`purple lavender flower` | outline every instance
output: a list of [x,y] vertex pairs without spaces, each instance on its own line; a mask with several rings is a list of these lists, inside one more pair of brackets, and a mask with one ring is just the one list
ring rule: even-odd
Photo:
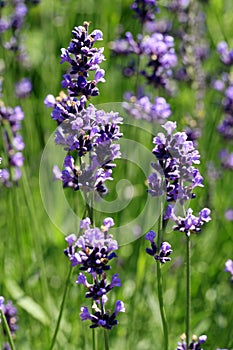
[[92,308],[94,309],[94,313],[90,315],[88,308],[86,307],[81,307],[81,311],[80,316],[83,322],[85,320],[90,320],[92,323],[90,327],[91,328],[103,327],[104,328],[110,330],[116,325],[119,323],[116,319],[117,314],[120,312],[125,312],[125,309],[124,304],[122,301],[118,300],[116,303],[114,312],[110,315],[109,312],[102,312],[102,310],[95,304]]
[[123,102],[122,107],[127,111],[129,115],[136,119],[144,119],[150,122],[156,121],[160,123],[163,123],[171,114],[170,106],[163,97],[156,97],[154,101],[154,103],[151,103],[149,98],[147,95],[136,98],[137,97],[131,95],[129,98],[129,103],[127,102]]
[[206,342],[207,338],[207,336],[205,335],[200,336],[199,338],[195,335],[193,335],[192,340],[187,349],[187,345],[185,339],[186,337],[184,333],[181,337],[181,342],[178,343],[178,348],[177,346],[176,350],[186,350],[190,349],[197,350],[203,350],[201,346],[202,346],[202,344]]
[[233,209],[227,209],[225,212],[225,216],[226,220],[231,221],[233,221]]
[[29,78],[24,78],[15,84],[15,93],[18,99],[19,98],[24,98],[28,96],[31,93],[32,89],[32,84]]
[[159,11],[157,4],[157,0],[136,0],[132,2],[131,9],[135,12],[136,18],[138,18],[141,23],[149,22],[153,22],[155,18],[155,14]]
[[233,282],[233,261],[230,259],[228,259],[225,264],[225,268],[224,270],[225,272],[229,272],[231,275],[231,282]]
[[[93,47],[96,41],[102,40],[103,35],[100,30],[95,30],[89,34],[88,31],[89,23],[85,21],[83,26],[75,27],[72,32],[73,37],[68,48],[66,49],[62,48],[61,63],[68,62],[71,66],[71,72],[65,75],[62,84],[62,88],[67,88],[70,96],[86,96],[88,100],[91,96],[95,96],[99,94],[99,90],[96,86],[98,82],[104,82],[103,75],[104,77],[104,70],[99,68],[99,64],[105,59],[103,53],[104,48],[102,47],[98,49]],[[87,80],[90,71],[96,71],[94,80]]]
[[193,189],[198,186],[202,187],[202,181],[203,179],[198,170],[193,164],[200,164],[200,157],[199,152],[195,149],[192,141],[188,141],[188,135],[184,132],[175,132],[176,127],[176,123],[170,121],[161,126],[166,130],[166,134],[160,132],[153,140],[155,147],[152,151],[158,161],[152,164],[153,169],[154,167],[155,172],[149,176],[148,180],[149,188],[148,192],[154,196],[159,196],[164,189],[163,182],[166,189],[167,202],[180,201],[182,203],[188,199],[194,198]]
[[121,282],[119,276],[118,278],[118,274],[113,275],[112,278],[111,283],[107,283],[107,277],[105,273],[102,274],[101,279],[98,279],[95,275],[94,279],[94,283],[90,284],[87,281],[86,276],[81,273],[80,273],[77,280],[76,284],[83,284],[88,290],[85,295],[86,298],[90,298],[94,300],[98,300],[104,295],[105,295],[115,287],[117,287],[121,286]]
[[199,216],[197,217],[192,214],[194,212],[193,211],[190,207],[187,211],[186,216],[185,218],[180,217],[176,217],[173,210],[172,211],[171,215],[170,213],[170,217],[176,224],[173,228],[173,230],[184,232],[188,237],[192,233],[197,233],[201,231],[201,227],[205,224],[204,223],[211,221],[210,214],[210,209],[206,208],[202,209],[199,213]]
[[4,161],[4,168],[2,171],[1,182],[7,187],[11,187],[12,183],[16,182],[20,179],[21,175],[20,169],[23,165],[24,159],[22,152],[25,146],[22,137],[19,132],[21,128],[21,122],[24,117],[22,109],[18,106],[14,108],[6,107],[2,103],[0,106],[0,124],[2,128],[3,132],[3,137],[4,147],[7,152],[4,158],[8,160],[7,165]]
[[[82,307],[80,315],[81,320],[90,320],[92,323],[90,328],[102,327],[110,330],[113,326],[118,324],[116,317],[119,312],[125,312],[123,301],[116,301],[115,311],[111,314],[107,311],[105,311],[105,304],[108,300],[107,295],[113,288],[121,286],[121,282],[118,274],[114,274],[109,282],[107,279],[107,272],[110,268],[109,261],[117,256],[114,251],[118,249],[118,244],[107,231],[114,225],[113,219],[109,217],[103,220],[103,224],[100,229],[96,227],[91,228],[91,220],[87,217],[80,222],[80,228],[84,230],[83,234],[77,239],[74,234],[70,235],[66,238],[68,245],[64,252],[71,262],[72,266],[80,266],[79,270],[84,271],[79,273],[76,283],[81,284],[87,289],[85,296],[87,298],[92,299],[93,305],[94,313],[90,314],[87,307]],[[91,275],[91,283],[88,282],[88,278],[84,273]]]
[[[110,43],[110,47],[115,54],[122,55],[134,55],[141,56],[145,64],[145,68],[138,72],[146,79],[147,83],[157,88],[162,86],[164,89],[171,93],[172,91],[172,87],[169,81],[172,75],[172,70],[177,64],[177,57],[174,48],[174,40],[172,36],[156,32],[150,33],[145,35],[139,34],[135,40],[131,32],[126,32],[124,39],[118,39],[115,41]],[[143,24],[145,24],[145,21],[152,23],[154,19],[155,7],[157,10],[156,1],[135,1],[132,5]],[[135,63],[133,62],[126,67],[131,67],[129,76],[134,75]],[[150,16],[147,8],[152,6],[154,10],[153,16]],[[144,26],[144,31],[145,33],[146,26]],[[147,20],[143,19],[147,17]]]
[[[56,135],[55,142],[65,146],[65,150],[72,151],[76,151],[79,159],[76,166],[73,157],[69,155],[65,158],[63,168],[59,178],[63,181],[63,187],[70,187],[75,190],[90,191],[96,191],[101,194],[105,194],[107,190],[104,184],[107,180],[111,180],[112,170],[116,165],[112,162],[121,155],[118,145],[113,143],[122,136],[119,125],[122,119],[114,112],[106,113],[101,110],[97,110],[93,105],[89,105],[85,110],[74,112],[77,114],[68,113],[68,119],[66,123],[61,124],[57,130]],[[58,117],[61,119],[61,115]]]
[[219,154],[221,161],[222,166],[226,169],[231,170],[233,169],[233,152],[231,153],[230,153],[225,149],[223,150],[221,150],[221,152]]
[[[96,41],[102,40],[102,32],[99,30],[94,30],[90,35],[88,32],[89,23],[85,22],[83,26],[75,27],[72,33],[74,38],[71,41],[68,49],[62,49],[61,63],[66,62],[72,66],[71,72],[63,76],[62,86],[68,90],[68,95],[62,91],[57,98],[50,94],[44,100],[45,106],[54,108],[50,116],[57,122],[58,127],[56,132],[55,141],[58,144],[63,145],[68,154],[65,159],[62,172],[55,166],[55,178],[63,181],[63,187],[69,187],[76,191],[81,190],[86,192],[95,191],[102,196],[108,192],[104,182],[112,179],[112,170],[116,165],[112,162],[121,156],[119,145],[114,143],[121,137],[120,126],[122,119],[118,114],[113,112],[107,113],[102,110],[98,110],[91,104],[87,105],[88,101],[91,96],[95,96],[98,92],[96,85],[99,82],[104,82],[104,70],[100,68],[100,64],[104,59],[103,52],[103,48],[98,49],[93,47]],[[89,82],[88,77],[90,71],[95,71],[94,80]]]
[[229,50],[228,45],[225,41],[221,42],[217,45],[217,51],[220,55],[220,58],[222,62],[226,65],[231,65],[233,62],[233,50]]
[[[17,310],[15,306],[13,305],[12,301],[8,301],[6,304],[4,297],[2,296],[0,296],[0,309],[3,313],[6,319],[11,335],[14,336],[18,328],[17,322],[18,320],[17,314]],[[11,348],[7,342],[5,342],[3,346],[3,349],[7,350],[9,349],[10,350]],[[3,335],[5,336],[7,335],[5,330],[3,327]],[[0,318],[0,324],[1,322],[1,316]]]
[[169,257],[172,252],[171,245],[167,242],[162,242],[158,251],[158,249],[157,245],[156,245],[154,240],[156,236],[156,234],[154,231],[150,231],[146,234],[145,239],[150,241],[151,247],[152,248],[146,248],[146,252],[150,255],[154,257],[154,259],[158,261],[162,264],[166,263],[166,262],[171,260],[171,258]]
[[[118,250],[118,245],[116,241],[112,239],[112,236],[108,234],[109,224],[105,225],[103,221],[102,231],[96,227],[92,228],[88,227],[89,228],[84,229],[84,234],[78,238],[76,242],[69,243],[68,248],[64,252],[66,256],[70,259],[72,266],[80,265],[80,270],[93,274],[101,275],[105,271],[110,269],[108,262],[112,259],[116,257],[114,250]],[[86,218],[84,222],[89,222],[90,218]],[[84,223],[82,220],[81,227],[84,227]]]

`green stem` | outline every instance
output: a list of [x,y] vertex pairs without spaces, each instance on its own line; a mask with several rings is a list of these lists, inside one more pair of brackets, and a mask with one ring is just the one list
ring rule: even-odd
[[7,321],[5,315],[1,309],[0,310],[0,319],[1,319],[3,323],[3,327],[7,335],[8,341],[10,345],[11,349],[11,350],[15,350],[15,348],[12,337]]
[[187,236],[186,249],[186,343],[189,344],[190,336],[190,328],[191,308],[191,266],[190,262],[191,262],[190,256],[191,250],[191,243],[190,236]]
[[105,346],[105,350],[109,350],[108,334],[108,331],[104,329],[103,328],[104,334],[104,340]]
[[[105,350],[109,350],[109,348],[108,335],[107,330],[103,329],[104,333],[104,338]],[[102,297],[100,300],[101,312],[103,316],[104,313],[104,306],[102,301]]]
[[[161,317],[162,321],[163,330],[164,338],[164,350],[168,350],[168,346],[169,342],[168,337],[168,325],[164,306],[163,293],[163,281],[162,276],[161,265],[159,261],[157,261],[157,280],[158,296],[160,312]],[[159,218],[157,243],[158,243],[158,249],[160,249],[160,246],[162,242],[163,226],[163,215],[162,212]]]
[[162,278],[161,265],[159,261],[157,261],[157,273],[158,295],[159,303],[161,319],[162,319],[162,323],[164,336],[164,349],[167,350],[168,350],[168,327],[166,315],[164,307],[163,294],[163,283]]
[[92,349],[95,350],[96,350],[96,346],[95,333],[95,329],[92,329]]
[[70,284],[70,280],[73,268],[70,266],[66,282],[65,287],[65,288],[62,301],[56,326],[52,340],[52,341],[51,345],[49,349],[51,350],[53,349],[55,344],[61,321],[64,308],[65,301],[67,296],[68,288]]

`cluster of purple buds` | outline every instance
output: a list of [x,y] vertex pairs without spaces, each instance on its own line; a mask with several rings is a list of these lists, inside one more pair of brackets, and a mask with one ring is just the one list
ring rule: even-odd
[[174,202],[178,201],[182,204],[186,201],[195,197],[193,189],[198,186],[203,187],[202,183],[203,179],[198,170],[193,164],[200,164],[200,156],[198,151],[194,147],[193,142],[187,140],[187,134],[184,132],[176,132],[176,122],[167,121],[162,127],[166,130],[166,134],[160,132],[153,140],[155,146],[152,152],[155,156],[157,160],[156,162],[151,164],[155,171],[148,177],[149,193],[153,196],[161,196],[165,191],[166,197],[168,202]]
[[156,97],[153,103],[151,103],[150,98],[146,95],[140,96],[137,98],[131,94],[127,97],[129,102],[123,102],[122,104],[123,108],[127,111],[127,113],[135,119],[144,119],[150,122],[154,122],[155,121],[159,123],[163,123],[171,114],[170,106],[163,97]]
[[190,207],[186,212],[186,216],[184,217],[176,216],[174,208],[170,205],[168,205],[164,217],[165,220],[170,219],[175,222],[176,225],[173,228],[174,231],[179,231],[185,233],[186,236],[190,236],[190,234],[200,232],[203,225],[211,220],[210,215],[211,212],[209,208],[204,208],[199,212],[199,216],[197,217],[193,215],[193,211]]
[[[101,30],[94,30],[90,35],[88,32],[89,23],[84,21],[84,26],[75,27],[72,32],[73,36],[68,49],[62,49],[61,63],[68,62],[71,66],[71,71],[63,76],[62,86],[67,89],[68,93],[66,94],[62,91],[56,99],[52,94],[46,97],[44,102],[47,107],[53,108],[51,115],[52,119],[56,121],[58,126],[56,133],[55,140],[57,144],[63,145],[68,154],[65,159],[62,172],[56,165],[54,169],[55,178],[62,180],[64,187],[69,187],[76,191],[80,189],[87,192],[96,191],[101,195],[105,194],[107,190],[104,184],[107,180],[112,180],[112,170],[116,165],[112,162],[121,155],[119,145],[114,143],[123,135],[120,132],[120,126],[122,119],[117,113],[111,112],[107,113],[102,110],[98,110],[91,104],[87,105],[89,97],[98,95],[99,91],[97,87],[97,82],[104,82],[104,70],[100,68],[99,64],[104,60],[103,47],[98,49],[93,46],[96,41],[102,40],[103,36]],[[89,73],[95,71],[94,80],[88,80]]]
[[[107,295],[113,288],[121,286],[121,281],[117,274],[113,275],[110,282],[107,281],[107,275],[106,271],[110,270],[111,266],[107,263],[117,256],[115,252],[118,248],[117,241],[108,233],[109,229],[114,225],[113,218],[105,218],[100,230],[98,227],[91,227],[91,220],[87,217],[81,221],[80,226],[84,233],[78,238],[73,234],[69,235],[66,239],[68,246],[64,253],[69,259],[73,267],[78,266],[80,271],[84,271],[84,273],[80,272],[78,277],[76,283],[84,285],[87,290],[85,297],[93,300],[93,304],[94,314],[90,314],[87,307],[82,307],[80,316],[82,320],[91,320],[91,328],[100,327],[111,329],[113,326],[118,324],[116,317],[119,312],[124,312],[125,310],[123,302],[119,300],[116,302],[115,311],[111,314],[105,310],[105,304],[108,300]],[[91,277],[93,283],[89,283],[87,275]]]
[[[107,190],[104,184],[107,180],[112,180],[112,171],[115,166],[114,160],[121,157],[119,144],[114,143],[123,135],[120,132],[120,125],[123,119],[113,112],[107,113],[102,110],[97,110],[93,105],[89,105],[85,110],[78,111],[78,104],[76,100],[72,102],[73,114],[71,111],[67,114],[62,111],[60,113],[54,113],[55,110],[62,109],[62,104],[57,103],[52,114],[59,121],[68,116],[66,123],[62,123],[57,129],[55,139],[56,143],[64,146],[64,149],[68,151],[68,155],[65,158],[62,172],[55,166],[55,174],[56,178],[62,180],[64,187],[69,187],[75,190],[81,190],[87,192],[96,191],[100,194],[105,194]],[[76,159],[74,155],[75,151]]]
[[20,106],[13,108],[9,107],[5,107],[3,103],[0,103],[0,124],[2,129],[3,137],[3,146],[6,153],[3,157],[4,162],[3,163],[4,168],[1,171],[1,181],[5,186],[10,187],[13,182],[17,182],[21,177],[21,172],[20,168],[23,166],[24,158],[22,152],[24,148],[24,144],[23,139],[20,133],[21,126],[21,122],[24,118],[24,114]]
[[228,272],[229,272],[231,276],[231,282],[233,282],[233,261],[230,259],[228,259],[225,264],[225,270],[223,271]]
[[[25,0],[13,0],[12,2],[6,1],[8,2],[1,2],[1,10],[3,14],[0,19],[0,33],[2,37],[5,32],[7,40],[4,44],[4,46],[6,49],[17,53],[19,58],[22,60],[25,54],[24,51],[24,47],[21,42],[20,31],[23,27],[28,10]],[[9,40],[8,33],[13,33]]]
[[15,91],[16,97],[20,99],[29,96],[32,90],[32,85],[31,80],[27,78],[23,78],[15,84]]
[[[4,315],[10,331],[12,337],[13,336],[14,337],[16,330],[17,332],[18,327],[17,323],[18,319],[17,314],[17,310],[15,306],[14,307],[12,301],[8,301],[6,304],[4,297],[2,296],[0,296],[0,309]],[[3,350],[9,350],[11,349],[10,345],[6,342],[5,344],[4,342]],[[3,330],[3,334],[6,335],[6,333],[4,329]],[[1,322],[1,314],[0,316],[0,324]]]
[[214,88],[219,91],[224,91],[224,96],[222,104],[224,114],[224,118],[219,124],[217,129],[221,136],[225,138],[226,139],[232,139],[233,137],[233,85],[229,75],[227,74],[223,74],[221,80],[216,80],[213,85]]
[[145,235],[145,239],[149,241],[150,241],[151,247],[152,248],[146,248],[146,252],[151,256],[153,256],[155,260],[160,262],[161,264],[165,264],[166,262],[171,260],[171,258],[169,257],[172,252],[171,245],[167,242],[162,242],[159,250],[154,240],[155,240],[156,234],[155,232],[151,230]]
[[170,89],[169,80],[172,76],[172,70],[177,64],[177,57],[175,53],[174,46],[174,39],[172,36],[156,32],[149,35],[142,36],[141,34],[138,35],[136,40],[133,39],[133,35],[129,32],[127,32],[124,39],[119,39],[111,43],[111,49],[117,54],[126,55],[133,54],[141,56],[147,61],[145,69],[141,70],[140,74],[145,77],[147,83],[155,87],[162,87],[169,91]]
[[220,156],[221,164],[223,167],[224,168],[229,170],[233,170],[233,152],[229,153],[226,149],[224,149],[220,151],[219,156]]
[[[229,70],[233,64],[233,50],[229,50],[228,46],[226,42],[220,42],[217,47],[217,50],[220,56],[221,61],[226,65],[227,71],[222,73],[221,77],[213,82],[213,88],[218,91],[224,94],[221,104],[224,117],[218,125],[217,129],[220,135],[226,140],[233,140],[233,86],[231,72],[230,74]],[[233,154],[226,149],[222,149],[219,154],[221,162],[223,168],[233,170]]]
[[197,350],[203,350],[202,348],[202,344],[206,342],[207,338],[207,336],[205,335],[200,336],[199,338],[195,335],[193,335],[192,340],[187,349],[186,339],[186,337],[184,333],[181,337],[181,342],[178,343],[178,348],[177,346],[176,350],[190,350],[188,349]]
[[138,18],[140,22],[144,24],[146,22],[153,22],[155,19],[155,15],[159,10],[157,4],[157,0],[135,0],[131,5],[131,9],[135,12],[136,16],[136,18]]
[[226,65],[230,65],[233,64],[233,50],[230,50],[227,43],[223,41],[224,42],[220,42],[217,46],[217,52],[219,53],[221,61]]
[[[71,66],[71,71],[63,76],[62,87],[68,89],[69,96],[84,96],[88,99],[92,96],[98,95],[99,91],[96,85],[100,82],[104,82],[104,76],[105,72],[99,66],[105,58],[103,54],[104,48],[97,48],[93,47],[96,41],[102,40],[103,36],[102,32],[99,30],[95,30],[89,34],[88,31],[89,23],[85,21],[83,26],[75,27],[72,32],[73,37],[67,49],[63,48],[61,50],[61,63],[68,62]],[[93,71],[95,72],[94,79],[88,81],[89,73]]]

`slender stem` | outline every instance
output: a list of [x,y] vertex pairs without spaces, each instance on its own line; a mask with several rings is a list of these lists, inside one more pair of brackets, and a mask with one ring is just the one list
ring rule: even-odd
[[190,329],[191,309],[191,266],[190,262],[191,262],[190,256],[191,250],[191,243],[190,236],[187,236],[186,255],[186,343],[189,344],[190,336]]
[[7,321],[5,315],[1,309],[0,310],[0,319],[2,320],[4,329],[6,333],[8,339],[9,345],[10,343],[11,350],[15,350],[15,348],[12,337]]
[[[164,337],[164,350],[168,350],[168,346],[169,342],[168,337],[168,325],[164,306],[163,293],[163,281],[162,276],[161,265],[159,261],[157,261],[157,280],[158,296],[160,312],[162,322]],[[158,240],[157,238],[158,245],[158,249],[159,249],[162,242],[163,224],[163,214],[161,213],[160,215],[158,227]]]
[[103,328],[104,334],[104,338],[105,346],[105,350],[109,350],[108,334],[108,331],[104,329]]
[[158,283],[157,281],[158,287],[158,297],[159,301],[160,313],[162,321],[163,330],[164,336],[164,349],[166,350],[170,349],[168,347],[168,327],[166,315],[164,306],[163,297],[163,283],[162,278],[161,265],[159,261],[157,261],[157,275]]
[[95,333],[95,329],[92,329],[92,349],[95,350],[96,350],[96,346]]
[[58,317],[56,326],[52,340],[52,341],[51,345],[49,349],[51,350],[53,349],[55,344],[61,321],[64,308],[65,301],[67,296],[68,289],[70,284],[70,278],[73,270],[72,266],[70,266],[66,282],[64,292]]
[[[104,338],[105,350],[109,350],[109,346],[108,337],[107,330],[103,329],[104,333]],[[100,298],[100,303],[102,316],[104,313],[104,306],[102,300],[102,298]]]

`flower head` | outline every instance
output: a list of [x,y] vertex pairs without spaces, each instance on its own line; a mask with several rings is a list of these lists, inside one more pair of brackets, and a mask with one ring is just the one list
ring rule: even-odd
[[171,245],[167,242],[162,242],[159,250],[154,240],[155,240],[156,234],[155,232],[151,230],[145,235],[145,239],[150,241],[151,245],[151,248],[146,248],[146,252],[150,255],[154,257],[154,259],[158,261],[163,264],[172,259],[169,257],[172,252]]

